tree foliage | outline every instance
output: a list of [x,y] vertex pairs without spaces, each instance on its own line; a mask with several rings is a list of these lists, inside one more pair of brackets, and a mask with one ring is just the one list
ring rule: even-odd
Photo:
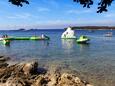
[[[101,13],[105,11],[106,13],[107,11],[107,7],[111,5],[111,3],[115,0],[99,0],[98,5],[98,9],[97,13]],[[81,4],[81,6],[82,4],[84,8],[85,7],[90,8],[90,5],[93,5],[93,1],[95,0],[73,0],[73,1]]]
[[23,5],[23,3],[29,4],[30,3],[26,0],[10,0],[8,1],[15,5],[20,6],[22,7]]
[[[107,11],[108,5],[109,7],[114,0],[99,0],[98,4],[98,8],[96,9],[98,9],[97,13],[101,13],[105,11],[106,13]],[[82,4],[84,8],[85,7],[90,8],[90,5],[93,5],[94,1],[95,0],[73,0],[73,1],[81,4],[81,6]],[[23,3],[29,4],[28,0],[10,0],[8,1],[15,5],[20,6],[22,7],[23,5]],[[47,0],[49,1],[51,0]]]

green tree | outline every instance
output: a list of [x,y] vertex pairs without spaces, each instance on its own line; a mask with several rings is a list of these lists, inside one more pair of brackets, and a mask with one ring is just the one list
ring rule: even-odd
[[[108,10],[107,11],[108,5],[109,7],[114,0],[99,0],[98,4],[98,8],[96,9],[98,9],[97,13],[107,12]],[[94,1],[95,0],[73,0],[73,2],[80,3],[82,6],[83,4],[83,8],[84,7],[90,8],[90,5],[93,5]],[[23,5],[23,3],[29,4],[28,0],[10,0],[8,1],[15,5],[20,6],[22,7]],[[50,0],[48,0],[48,1],[49,1]]]

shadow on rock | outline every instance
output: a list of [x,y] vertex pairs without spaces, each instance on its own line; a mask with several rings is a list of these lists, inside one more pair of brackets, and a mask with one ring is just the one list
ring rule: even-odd
[[40,74],[46,74],[47,73],[47,69],[40,67],[41,68],[37,68],[37,73]]

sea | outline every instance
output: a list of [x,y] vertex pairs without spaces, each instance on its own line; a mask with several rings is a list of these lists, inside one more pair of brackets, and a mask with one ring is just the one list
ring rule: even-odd
[[[6,46],[1,43],[0,44],[0,56],[6,56],[10,57],[13,62],[17,61],[19,62],[29,60],[38,60],[38,62],[41,66],[44,65],[60,65],[60,67],[67,68],[65,69],[76,71],[80,74],[80,78],[81,78],[90,82],[96,86],[115,86],[115,30],[92,30],[94,31],[86,30],[75,30],[75,33],[78,39],[81,35],[89,36],[90,40],[88,44],[78,44],[75,39],[69,39],[67,40],[61,39],[61,35],[64,31],[64,29],[41,29],[39,30],[1,30],[0,32],[0,36],[7,34],[8,36],[27,37],[36,36],[40,36],[43,34],[44,34],[50,37],[50,40],[17,40],[11,41],[11,42],[9,46]],[[112,32],[114,36],[110,37],[106,37],[103,35],[107,33],[108,32]]]

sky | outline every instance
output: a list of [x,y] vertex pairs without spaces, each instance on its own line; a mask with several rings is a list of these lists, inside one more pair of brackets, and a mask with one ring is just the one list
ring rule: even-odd
[[97,11],[97,1],[99,0],[94,0],[96,4],[92,5],[90,9],[86,8],[83,8],[81,5],[74,2],[72,1],[74,0],[27,0],[31,3],[28,5],[26,4],[25,3],[23,7],[18,7],[8,2],[8,0],[0,0],[0,30],[3,29],[3,30],[8,29],[16,29],[23,28],[30,29],[34,28],[43,29],[62,29],[69,26],[115,26],[115,9],[114,11],[115,6],[115,2],[107,9],[110,11],[99,14],[95,12]]

